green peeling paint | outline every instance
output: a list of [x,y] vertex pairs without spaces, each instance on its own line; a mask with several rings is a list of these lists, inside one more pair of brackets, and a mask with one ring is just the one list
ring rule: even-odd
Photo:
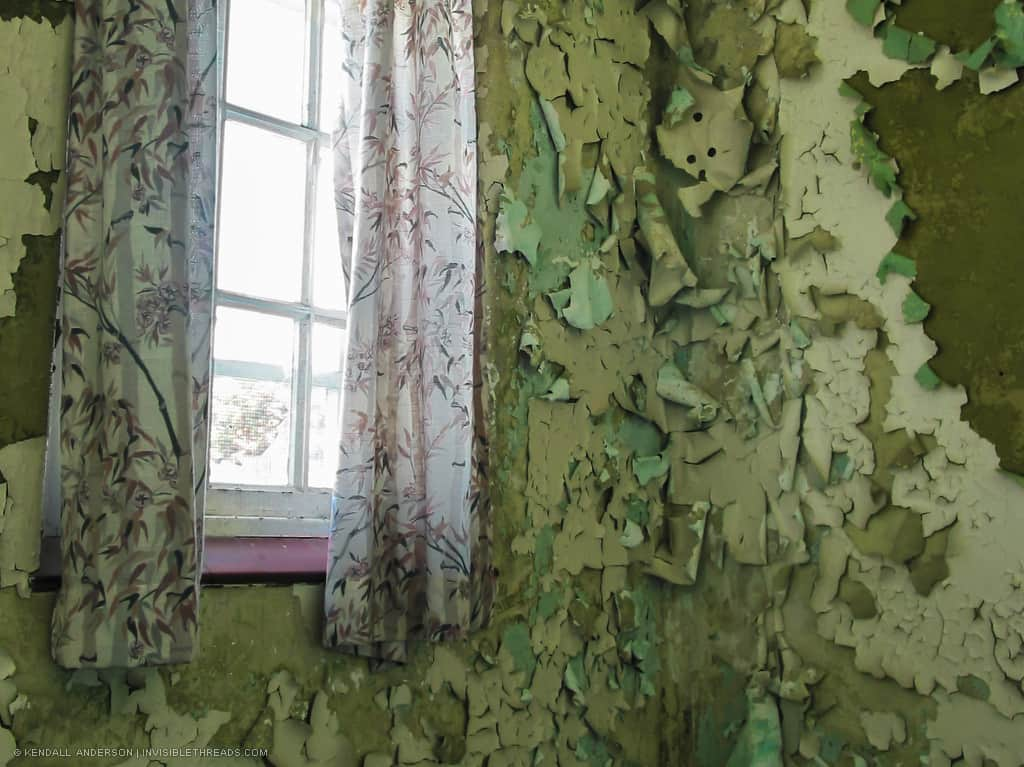
[[936,50],[936,42],[922,34],[915,34],[895,25],[888,25],[883,32],[883,51],[888,57],[905,61],[911,64],[922,64],[929,60]]
[[536,264],[538,247],[541,237],[541,229],[536,223],[528,222],[529,212],[525,204],[508,195],[503,195],[497,221],[497,230],[495,246],[499,253],[519,252],[532,267]]
[[572,326],[582,330],[589,330],[601,325],[613,315],[613,304],[607,281],[602,275],[598,275],[588,266],[579,266],[569,273],[570,287],[550,294],[549,297],[559,316]]
[[877,277],[881,283],[885,283],[889,274],[894,273],[913,279],[917,276],[916,265],[914,261],[899,254],[894,252],[889,252],[882,260],[876,273]]
[[865,26],[873,26],[877,12],[882,0],[846,0],[846,9],[857,22]]
[[931,306],[912,290],[909,291],[902,304],[902,311],[904,319],[909,323],[914,323],[923,322],[926,318],[931,310]]
[[909,208],[903,200],[898,200],[890,209],[886,215],[886,220],[892,228],[897,236],[902,235],[907,221],[913,221],[917,219],[917,215]]
[[537,660],[531,648],[529,632],[529,628],[523,623],[516,623],[507,627],[502,634],[502,647],[506,648],[512,656],[516,670],[525,674],[528,686],[537,664]]
[[1001,49],[996,58],[997,65],[1003,68],[1010,69],[1024,66],[1024,4],[1016,0],[1004,0],[995,11],[995,19],[996,27],[995,36]]
[[915,374],[915,380],[924,388],[930,390],[936,390],[941,384],[941,380],[926,362],[919,368]]
[[891,157],[881,150],[876,135],[868,129],[860,119],[855,119],[851,124],[851,150],[858,161],[867,172],[870,179],[880,191],[888,197],[898,189],[896,181],[896,171]]

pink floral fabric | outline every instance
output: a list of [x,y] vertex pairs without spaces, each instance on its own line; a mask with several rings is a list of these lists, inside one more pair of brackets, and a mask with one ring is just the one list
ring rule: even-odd
[[343,0],[344,85],[340,125],[335,134],[336,195],[349,306],[339,469],[334,490],[327,582],[325,644],[377,657],[400,659],[406,640],[458,638],[485,620],[491,600],[488,511],[482,471],[475,370],[477,317],[476,140],[471,2],[467,0]]
[[63,574],[52,621],[52,655],[65,668],[129,666],[190,660],[196,644],[210,346],[216,135],[216,0],[76,0],[61,321],[62,353],[60,427]]

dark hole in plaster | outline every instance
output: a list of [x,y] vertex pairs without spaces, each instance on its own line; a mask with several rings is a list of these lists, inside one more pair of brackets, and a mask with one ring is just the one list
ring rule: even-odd
[[701,122],[703,118],[703,113],[698,111],[693,114],[693,118],[694,122]]
[[710,147],[707,152],[708,157],[711,158],[715,157],[717,153],[717,151],[715,147]]
[[692,154],[689,154],[687,158],[687,163],[692,164],[696,162],[696,156]]

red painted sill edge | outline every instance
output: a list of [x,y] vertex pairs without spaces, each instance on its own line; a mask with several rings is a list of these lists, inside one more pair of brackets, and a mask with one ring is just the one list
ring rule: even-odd
[[[322,583],[325,579],[327,560],[327,538],[243,537],[224,538],[210,537],[205,540],[202,584],[254,583]],[[40,569],[32,575],[33,590],[44,591],[56,589],[60,579],[60,541],[54,537],[43,537]]]

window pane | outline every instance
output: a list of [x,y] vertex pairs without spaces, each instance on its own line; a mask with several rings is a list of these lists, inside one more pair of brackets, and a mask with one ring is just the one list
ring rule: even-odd
[[304,63],[306,31],[305,4],[303,0],[238,0],[229,4],[226,97],[230,103],[295,123],[301,123],[307,91],[304,80]]
[[340,0],[325,0],[322,57],[322,68],[320,98],[320,130],[330,133],[335,130],[339,114],[342,77],[342,34]]
[[341,310],[346,309],[346,300],[344,280],[342,271],[336,211],[334,197],[332,152],[329,148],[321,150],[318,176],[313,275],[312,292],[314,305],[319,308]]
[[292,394],[296,329],[292,320],[231,308],[217,307],[214,340],[215,371],[212,392],[210,481],[216,484],[289,486]]
[[302,142],[234,121],[225,124],[219,230],[217,278],[217,288],[263,297],[289,301],[299,301],[301,288],[306,184],[306,145]]
[[313,383],[310,402],[309,441],[309,486],[317,488],[333,488],[340,437],[340,398],[345,336],[345,330],[334,326],[317,323],[313,325],[312,342],[312,363]]

